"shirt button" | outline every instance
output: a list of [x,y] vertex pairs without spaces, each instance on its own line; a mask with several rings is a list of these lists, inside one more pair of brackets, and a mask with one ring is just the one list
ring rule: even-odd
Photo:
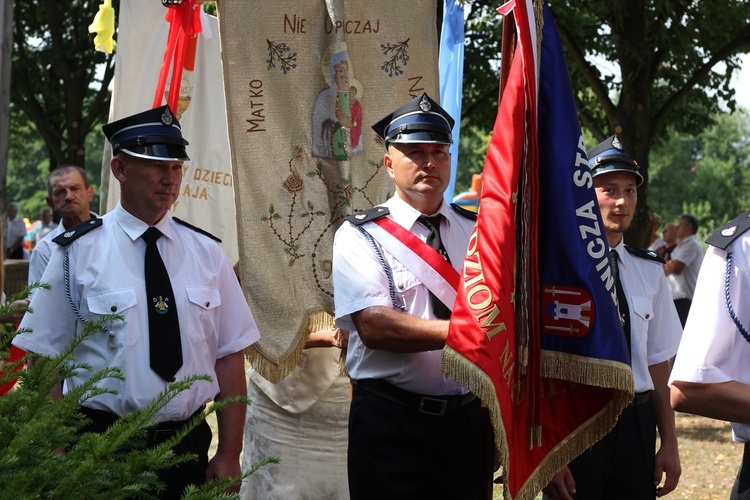
[[402,283],[398,283],[397,286],[399,290],[403,290],[404,288],[404,284]]
[[111,309],[111,312],[115,312],[117,311],[117,307],[116,305],[112,305],[110,309]]
[[210,306],[210,302],[206,302],[205,305],[206,309],[207,308]]
[[646,314],[645,318],[648,319],[650,319],[650,314]]

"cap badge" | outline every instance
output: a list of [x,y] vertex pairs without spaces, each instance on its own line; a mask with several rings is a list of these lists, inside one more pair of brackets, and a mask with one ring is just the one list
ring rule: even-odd
[[161,121],[164,125],[168,126],[172,126],[173,121],[172,117],[167,108],[166,110],[165,108],[164,112],[161,117]]
[[729,237],[735,234],[736,230],[737,230],[737,226],[732,226],[732,227],[724,229],[721,231],[721,235],[725,237]]
[[431,109],[431,105],[426,96],[424,94],[421,99],[419,105],[420,109],[424,112],[429,112]]
[[618,149],[623,149],[623,145],[622,144],[619,140],[619,138],[615,135],[612,140],[612,146]]

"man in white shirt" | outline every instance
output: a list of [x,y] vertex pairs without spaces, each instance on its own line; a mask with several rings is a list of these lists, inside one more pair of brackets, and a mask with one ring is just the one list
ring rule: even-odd
[[682,214],[677,227],[677,234],[678,242],[676,247],[672,250],[670,259],[664,266],[664,271],[667,276],[673,299],[683,328],[686,322],[694,294],[695,288],[703,257],[703,248],[695,235],[698,228],[698,219],[690,214]]
[[671,375],[671,403],[676,410],[731,422],[734,442],[745,443],[743,457],[730,498],[734,500],[750,498],[750,395],[750,335],[747,330],[750,325],[750,234],[750,212],[745,212],[716,231],[707,241],[710,245],[703,260],[695,290],[693,310],[688,319]]
[[[63,394],[83,385],[91,374],[110,367],[118,367],[125,379],[107,378],[97,384],[106,390],[85,400],[79,411],[92,422],[83,430],[102,433],[120,417],[145,407],[176,380],[199,375],[210,375],[211,381],[199,380],[173,398],[155,415],[156,425],[148,431],[146,445],[152,447],[175,435],[212,400],[245,396],[244,349],[259,339],[259,333],[232,267],[214,236],[168,215],[179,194],[184,164],[188,159],[178,120],[166,105],[107,124],[102,128],[112,145],[111,171],[120,184],[121,199],[116,208],[103,217],[89,219],[54,238],[55,247],[41,280],[52,287],[35,291],[31,303],[34,313],[26,314],[20,326],[32,330],[14,337],[13,343],[24,350],[52,357],[67,347],[86,322],[117,313],[124,319],[109,321],[103,329],[85,338],[74,350],[75,364],[90,364],[91,370],[79,370],[64,381]],[[240,459],[246,404],[241,402],[229,404],[217,414],[219,442],[216,454],[208,461],[211,431],[205,420],[172,448],[175,454],[194,453],[198,458],[157,472],[166,487],[158,498],[180,498],[186,485],[240,475]]]
[[[612,136],[588,152],[595,190],[612,258],[613,275],[617,271],[616,284],[621,321],[631,355],[635,397],[631,404],[623,410],[614,428],[602,439],[560,471],[544,491],[548,497],[561,500],[628,499],[650,499],[668,494],[677,486],[681,471],[673,411],[669,403],[668,381],[671,358],[675,355],[682,330],[660,265],[663,261],[653,252],[630,247],[624,244],[623,235],[632,222],[637,203],[637,186],[643,182],[637,163],[624,149],[617,136]],[[660,449],[655,449],[657,428],[660,436]]]
[[19,206],[15,203],[9,203],[7,209],[6,231],[4,236],[5,246],[5,257],[8,259],[24,259],[24,239],[27,235],[25,221],[18,215]]
[[89,183],[85,170],[75,165],[61,165],[49,174],[45,182],[48,194],[46,198],[46,203],[61,216],[61,221],[48,235],[39,241],[32,252],[29,266],[28,285],[39,282],[51,256],[52,250],[55,245],[52,241],[56,236],[97,215],[91,213],[89,207],[94,195],[93,187]]
[[460,271],[476,214],[447,205],[442,197],[450,179],[451,116],[424,93],[394,111],[372,126],[387,148],[383,163],[395,184],[395,195],[382,205],[351,215],[336,233],[333,249],[333,272],[336,325],[350,331],[346,365],[354,384],[349,423],[348,471],[351,500],[375,498],[403,499],[420,498],[476,498],[480,463],[480,401],[465,388],[449,378],[441,371],[441,354],[446,340],[453,301],[449,300],[452,287],[441,277]]

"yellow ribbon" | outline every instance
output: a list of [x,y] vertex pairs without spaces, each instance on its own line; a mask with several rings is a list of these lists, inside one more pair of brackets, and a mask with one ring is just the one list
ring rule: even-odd
[[115,27],[115,13],[112,4],[112,0],[104,0],[103,4],[99,6],[99,10],[92,23],[88,28],[89,33],[97,33],[94,39],[94,44],[97,51],[103,52],[111,54],[116,44],[113,38]]

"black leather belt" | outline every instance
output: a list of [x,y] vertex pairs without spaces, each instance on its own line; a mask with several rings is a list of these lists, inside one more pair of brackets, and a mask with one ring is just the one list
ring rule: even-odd
[[633,406],[643,404],[649,402],[650,398],[651,391],[646,391],[644,392],[635,394],[633,399],[629,405],[629,406]]
[[392,384],[380,379],[365,379],[353,381],[355,386],[389,400],[408,407],[425,414],[437,416],[443,416],[478,399],[471,392],[463,395],[443,395],[435,396],[418,394],[399,388]]
[[[146,433],[148,444],[154,444],[161,443],[171,437],[179,431],[195,416],[204,411],[206,405],[202,405],[197,411],[186,420],[161,422],[152,427],[148,428]],[[95,423],[101,424],[107,427],[111,426],[119,417],[115,414],[111,412],[80,406],[79,409],[81,413]]]

